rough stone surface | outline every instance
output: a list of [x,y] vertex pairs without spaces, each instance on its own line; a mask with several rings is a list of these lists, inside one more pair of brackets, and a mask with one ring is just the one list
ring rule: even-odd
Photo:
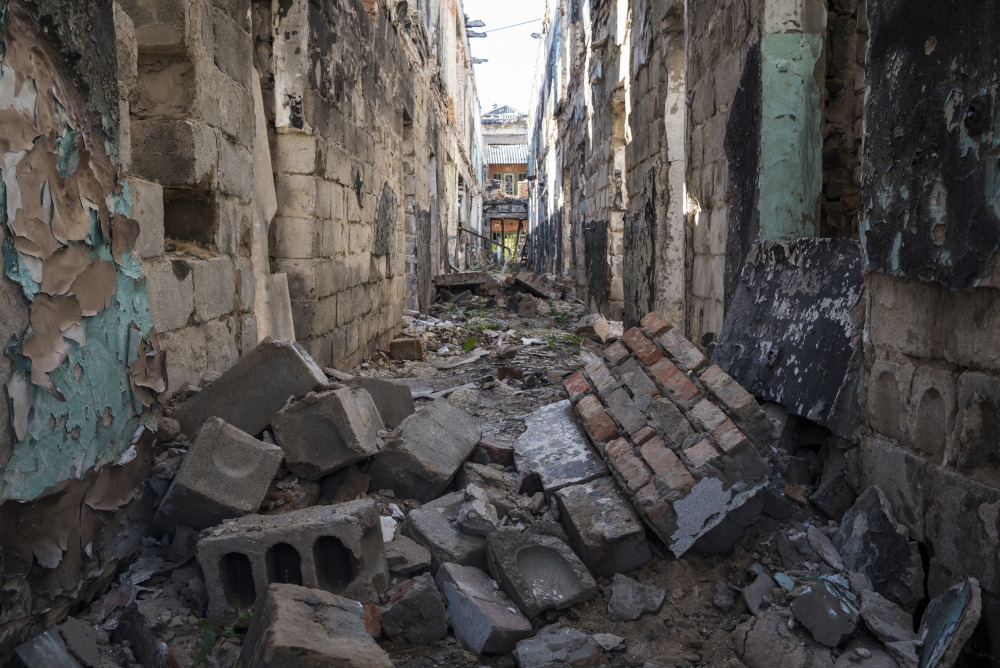
[[429,550],[432,560],[432,570],[437,570],[443,563],[453,563],[485,569],[487,545],[486,539],[461,532],[457,526],[457,516],[465,500],[465,493],[460,491],[446,495],[409,512],[401,532]]
[[579,336],[587,338],[602,344],[606,343],[610,334],[610,326],[606,318],[600,314],[587,314],[577,323],[575,333]]
[[605,577],[638,569],[650,560],[652,555],[646,540],[644,525],[628,500],[612,477],[605,477],[586,483],[562,488],[556,494],[562,520],[570,537],[573,548],[592,572]]
[[756,578],[753,583],[742,589],[741,594],[749,609],[753,614],[757,614],[765,607],[765,603],[770,603],[772,598],[772,591],[777,585],[771,577],[765,573],[760,573]]
[[368,392],[371,396],[385,426],[389,430],[394,429],[402,423],[405,418],[414,413],[415,407],[410,389],[404,385],[375,378],[357,378],[350,382],[351,386]]
[[663,589],[650,585],[640,583],[621,574],[615,574],[612,583],[612,594],[608,604],[608,616],[612,621],[619,622],[635,620],[647,613],[658,613],[664,601],[666,593]]
[[441,640],[446,636],[449,625],[449,616],[445,603],[430,574],[424,574],[418,577],[402,583],[388,593],[389,602],[380,608],[382,629],[392,640],[418,644],[423,644]]
[[564,487],[587,482],[607,475],[607,468],[592,447],[573,416],[573,409],[568,399],[541,407],[525,419],[527,429],[514,441],[515,459],[524,458],[523,468],[538,475],[546,493],[551,494]]
[[868,629],[883,643],[906,641],[912,640],[916,638],[913,628],[913,619],[910,614],[897,605],[886,599],[876,592],[862,590],[859,595],[861,603],[860,614]]
[[182,433],[193,434],[209,418],[215,416],[252,435],[258,434],[269,424],[272,416],[285,405],[290,396],[302,396],[329,383],[326,375],[301,346],[294,342],[266,340],[193,398],[179,405],[171,415],[180,422]]
[[491,576],[498,581],[523,612],[530,618],[548,609],[563,609],[575,604],[592,599],[597,593],[596,583],[581,561],[566,544],[557,538],[508,530],[494,532],[489,538],[488,566]]
[[179,525],[202,529],[215,525],[224,520],[256,512],[267,494],[269,486],[281,463],[283,455],[281,448],[256,439],[218,418],[210,418],[202,427],[158,508],[156,519],[158,526],[169,530]]
[[747,668],[833,668],[834,664],[830,650],[806,635],[789,629],[787,617],[776,610],[768,610],[758,617],[754,617],[737,627],[733,634],[737,654]]
[[407,576],[431,567],[431,554],[426,548],[405,536],[397,534],[391,542],[385,544],[386,561],[390,572],[396,575]]
[[379,443],[377,432],[385,428],[375,404],[367,391],[341,388],[321,393],[309,393],[302,399],[287,406],[274,415],[272,422],[275,437],[285,454],[285,466],[296,475],[313,480],[377,454]]
[[480,536],[487,536],[498,529],[500,521],[498,517],[496,508],[491,504],[485,490],[474,485],[470,485],[464,488],[466,500],[462,505],[456,518],[461,531],[468,534]]
[[505,515],[518,504],[518,492],[522,482],[516,474],[499,471],[493,467],[466,461],[455,477],[456,486],[460,489],[465,489],[474,486],[484,490],[490,503],[495,507],[499,516]]
[[792,603],[791,608],[797,620],[810,631],[817,641],[829,647],[839,647],[857,631],[860,620],[860,604],[847,587],[827,579],[822,579],[801,593]]
[[438,399],[404,420],[388,440],[368,472],[372,479],[372,486],[377,489],[392,489],[398,497],[416,499],[424,503],[436,498],[441,494],[463,462],[467,459],[482,436],[481,428],[475,420],[466,413],[450,405],[446,399]]
[[862,636],[851,640],[844,648],[843,652],[835,664],[835,668],[899,668],[897,663],[878,642],[868,637]]
[[550,668],[561,667],[576,668],[598,668],[600,664],[600,649],[592,637],[574,628],[545,628],[536,637],[519,642],[513,653],[519,668]]
[[351,666],[355,668],[392,668],[393,664],[387,655],[369,634],[364,621],[364,610],[361,603],[327,592],[289,584],[272,583],[267,587],[242,644],[243,648],[237,664],[237,668],[319,668],[335,665]]
[[454,564],[444,564],[438,571],[435,580],[445,597],[456,639],[467,649],[477,654],[507,654],[514,650],[519,641],[530,636],[532,632],[531,622],[504,595],[494,589],[493,583],[486,573],[476,568]]

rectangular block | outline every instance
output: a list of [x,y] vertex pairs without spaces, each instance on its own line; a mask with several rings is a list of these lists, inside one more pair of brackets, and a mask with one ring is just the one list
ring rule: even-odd
[[156,523],[163,531],[171,531],[179,525],[201,530],[225,520],[256,512],[265,498],[272,480],[281,464],[284,452],[277,446],[260,441],[217,418],[210,418],[201,428],[182,464],[166,492],[156,514]]
[[732,454],[742,443],[748,443],[743,434],[731,419],[727,418],[723,423],[710,432],[716,443],[723,452],[727,454]]
[[209,598],[208,617],[218,621],[232,619],[235,606],[252,607],[266,592],[270,584],[295,584],[336,594],[366,603],[377,603],[379,594],[388,589],[389,577],[385,556],[381,524],[375,501],[369,498],[335,505],[314,507],[274,516],[252,515],[225,523],[197,543],[197,558],[203,570]]
[[163,188],[159,184],[141,179],[131,175],[127,181],[132,201],[132,208],[130,216],[139,223],[139,235],[132,254],[141,258],[158,257],[164,255],[164,209]]
[[694,371],[707,364],[707,360],[701,352],[676,329],[671,329],[659,338],[660,344],[683,366],[687,369]]
[[582,370],[576,370],[564,383],[564,387],[569,395],[570,400],[574,402],[591,390],[591,386],[583,374]]
[[618,367],[617,371],[621,381],[625,383],[631,391],[634,397],[646,396],[651,398],[659,395],[659,391],[655,384],[641,367],[635,359],[630,358]]
[[634,404],[628,394],[624,389],[619,388],[610,394],[608,398],[608,408],[613,416],[617,419],[626,433],[632,433],[637,431],[646,425],[646,419],[643,413]]
[[606,348],[603,354],[608,363],[614,366],[619,364],[630,356],[628,349],[619,341]]
[[441,497],[409,512],[402,528],[402,533],[427,549],[431,555],[431,571],[436,571],[447,563],[452,563],[484,569],[486,565],[487,540],[483,537],[464,533],[459,530],[456,519],[460,510],[465,501],[465,493],[461,490]]
[[685,494],[695,485],[695,480],[675,453],[666,447],[662,439],[656,438],[643,445],[641,451],[643,458],[653,471],[673,490],[681,494]]
[[682,445],[687,437],[694,433],[694,429],[688,420],[674,404],[668,399],[662,398],[653,401],[647,413],[662,434],[668,438],[672,443],[678,446]]
[[594,395],[587,395],[575,405],[577,412],[584,421],[596,440],[603,442],[618,435],[618,430],[612,419],[608,416],[600,402]]
[[702,393],[689,378],[669,360],[664,359],[649,368],[650,373],[670,394],[676,400],[682,402],[692,401]]
[[654,343],[638,328],[633,328],[625,332],[622,338],[622,342],[635,353],[637,357],[641,360],[648,366],[657,363],[663,356]]
[[[525,419],[527,429],[514,442],[515,458],[524,459],[523,468],[537,474],[546,493],[551,494],[566,486],[583,483],[607,475],[607,468],[589,442],[572,414],[573,409],[568,399],[541,407]],[[617,430],[598,403],[599,414],[610,424],[616,435]],[[582,405],[589,400],[597,401],[592,395],[587,395],[578,405]]]
[[446,599],[456,639],[468,650],[478,655],[486,653],[497,654],[506,654],[513,651],[519,641],[530,636],[532,632],[532,624],[516,607],[512,607],[508,599],[495,590],[489,576],[478,568],[446,562],[439,570],[434,580]]
[[591,382],[599,394],[604,397],[617,385],[617,381],[605,364],[598,359],[593,361],[585,367],[585,371]]
[[737,382],[718,366],[712,365],[700,377],[702,382],[738,420],[748,420],[760,407],[753,395],[740,386]]
[[607,445],[605,453],[611,466],[615,469],[623,479],[627,487],[634,492],[646,485],[651,480],[651,475],[642,460],[636,456],[632,447],[625,439],[618,439]]
[[690,412],[690,416],[701,423],[703,427],[706,431],[712,431],[718,428],[728,419],[724,412],[713,403],[707,399],[703,399],[694,406]]
[[672,328],[669,322],[655,312],[651,312],[641,319],[640,326],[647,329],[652,337],[658,337],[667,331]]

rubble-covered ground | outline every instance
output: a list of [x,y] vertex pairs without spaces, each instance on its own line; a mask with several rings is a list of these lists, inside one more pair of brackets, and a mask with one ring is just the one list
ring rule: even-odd
[[[921,553],[894,519],[880,490],[871,487],[857,498],[844,481],[849,465],[843,442],[816,425],[788,422],[779,406],[739,404],[741,388],[719,389],[696,351],[673,347],[664,322],[625,333],[573,300],[532,296],[516,284],[489,296],[457,295],[424,313],[408,313],[398,340],[349,373],[327,369],[319,392],[283,394],[268,411],[235,409],[231,420],[205,419],[228,393],[295,385],[294,373],[261,372],[208,379],[160,422],[151,487],[160,498],[155,524],[140,555],[89,608],[18,650],[27,665],[102,668],[144,666],[442,666],[597,667],[718,666],[755,668],[824,666],[880,668],[953,665],[964,647],[963,665],[975,665],[979,588],[974,579],[927,604]],[[684,526],[684,514],[661,522],[663,501],[678,509],[712,478],[747,492],[726,516],[706,518],[688,550],[663,526]],[[666,433],[660,421],[630,433],[627,412],[638,406],[643,420],[668,394],[695,427],[667,448],[683,458],[677,484],[644,447]],[[624,371],[620,350],[658,382],[650,397]],[[583,405],[589,403],[615,417],[605,438]],[[725,411],[717,423],[703,415],[709,393]],[[644,457],[651,469],[639,485],[628,470]],[[599,517],[604,529],[581,539],[580,524]],[[757,465],[764,479],[736,478]],[[662,359],[685,377],[664,377]],[[570,446],[589,449],[584,464]],[[583,465],[602,467],[599,474],[580,473]],[[642,489],[659,495],[646,507]],[[235,492],[217,481],[240,481]],[[752,432],[762,415],[765,431]]]

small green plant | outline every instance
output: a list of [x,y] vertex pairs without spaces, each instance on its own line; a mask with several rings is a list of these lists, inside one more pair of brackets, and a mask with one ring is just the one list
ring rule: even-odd
[[208,618],[200,619],[198,623],[198,629],[202,632],[200,638],[194,642],[195,650],[191,668],[196,668],[200,666],[208,666],[214,649],[220,641],[229,638],[244,638],[243,634],[236,633],[236,629],[247,625],[252,618],[253,613],[252,609],[244,609],[236,607],[237,616],[232,623],[217,631],[213,623]]
[[473,350],[477,342],[476,336],[470,336],[465,342],[463,346],[463,351],[467,353]]

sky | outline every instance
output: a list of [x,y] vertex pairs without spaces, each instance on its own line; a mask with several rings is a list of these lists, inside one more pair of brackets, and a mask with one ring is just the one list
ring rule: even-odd
[[484,28],[469,28],[474,31],[487,33],[486,38],[470,38],[472,57],[489,59],[489,62],[474,66],[478,91],[483,113],[496,106],[510,105],[528,114],[535,65],[539,41],[530,35],[541,30],[542,20],[492,33],[491,30],[543,17],[545,4],[542,0],[464,0],[464,11],[471,20],[480,19],[486,24]]

